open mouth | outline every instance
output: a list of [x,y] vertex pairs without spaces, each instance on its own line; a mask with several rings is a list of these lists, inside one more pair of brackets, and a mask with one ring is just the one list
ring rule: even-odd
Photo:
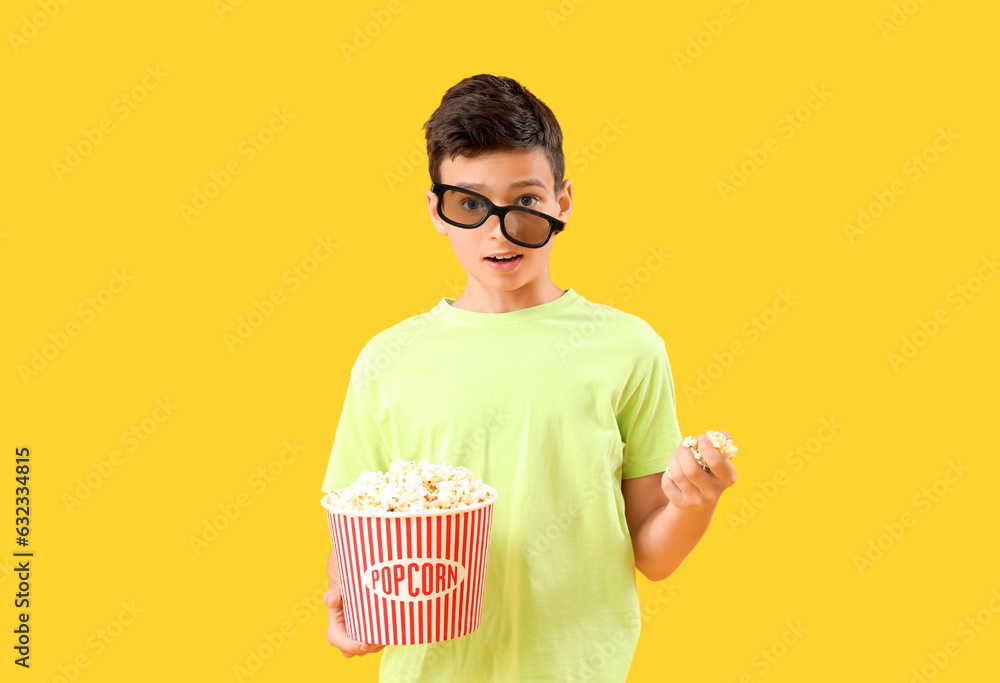
[[509,272],[515,270],[518,266],[522,257],[521,253],[515,255],[489,256],[484,258],[487,262],[490,269],[496,272]]
[[521,255],[514,255],[491,257],[484,257],[489,261],[496,263],[512,263],[521,259]]

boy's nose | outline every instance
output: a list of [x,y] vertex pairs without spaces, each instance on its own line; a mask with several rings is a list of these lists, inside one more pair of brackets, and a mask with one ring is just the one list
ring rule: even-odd
[[494,215],[489,217],[482,227],[486,230],[488,236],[506,241],[506,239],[502,232],[499,217]]

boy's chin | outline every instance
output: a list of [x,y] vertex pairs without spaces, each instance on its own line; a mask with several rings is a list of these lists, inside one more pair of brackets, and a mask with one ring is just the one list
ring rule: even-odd
[[512,295],[518,293],[525,295],[532,296],[537,292],[545,288],[536,280],[525,280],[521,278],[516,279],[512,278],[499,280],[495,278],[484,281],[479,281],[483,288],[496,294]]

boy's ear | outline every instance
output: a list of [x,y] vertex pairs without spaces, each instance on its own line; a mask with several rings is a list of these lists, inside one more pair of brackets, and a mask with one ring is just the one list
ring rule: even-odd
[[428,211],[432,222],[437,232],[443,236],[447,236],[448,232],[448,225],[438,218],[436,207],[438,198],[431,190],[427,190],[426,193]]
[[557,201],[559,208],[559,213],[556,217],[563,222],[567,222],[572,212],[572,182],[568,179],[564,179],[562,187]]

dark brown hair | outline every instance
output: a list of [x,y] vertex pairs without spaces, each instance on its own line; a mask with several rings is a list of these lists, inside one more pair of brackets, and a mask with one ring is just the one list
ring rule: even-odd
[[464,79],[449,89],[444,95],[439,106],[425,124],[430,176],[433,183],[441,182],[440,168],[445,158],[453,160],[459,155],[470,157],[497,151],[542,149],[548,158],[554,177],[554,193],[557,198],[563,182],[564,166],[561,129],[552,111],[542,102],[514,79],[483,74]]

